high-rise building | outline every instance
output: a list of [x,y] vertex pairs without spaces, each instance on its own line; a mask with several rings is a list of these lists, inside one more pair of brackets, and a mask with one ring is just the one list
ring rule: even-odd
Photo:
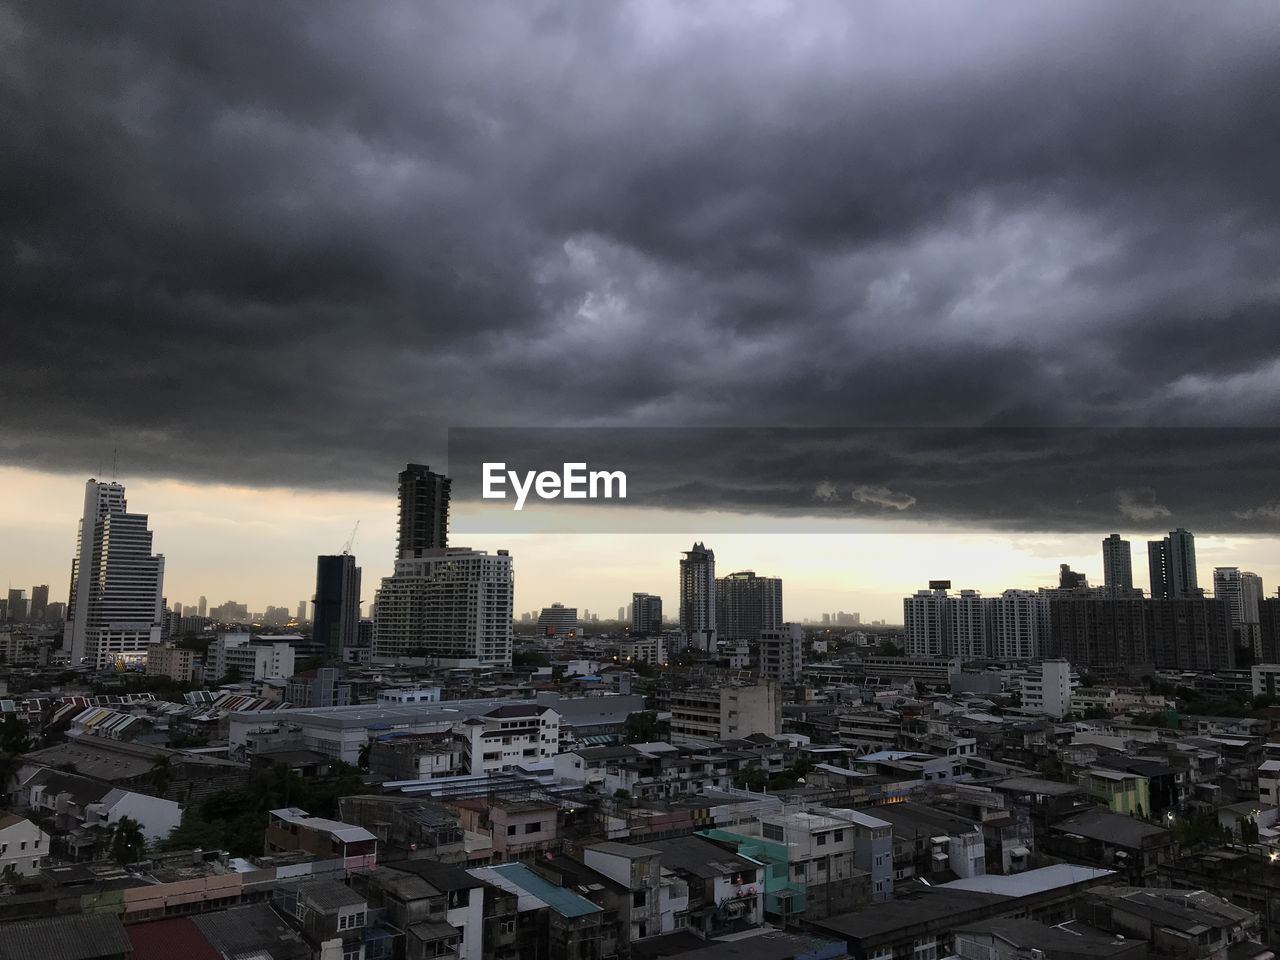
[[73,665],[85,662],[102,667],[116,661],[145,661],[147,646],[160,640],[162,624],[164,557],[152,554],[152,536],[146,515],[128,513],[123,485],[89,480],[86,485],[83,514],[79,524],[76,556],[73,561],[68,618],[64,641]]
[[1120,683],[1153,663],[1147,611],[1150,602],[1135,593],[1128,595],[1082,590],[1078,591],[1050,591],[1048,595],[1052,651],[1103,683]]
[[635,592],[632,600],[631,633],[638,635],[647,635],[659,633],[662,629],[662,602],[661,597],[642,592]]
[[803,651],[803,629],[799,623],[785,623],[776,628],[767,628],[761,631],[759,639],[759,674],[762,678],[774,680],[783,684],[794,684],[802,678],[804,666]]
[[753,571],[741,571],[717,579],[715,585],[716,621],[717,638],[733,641],[757,642],[764,630],[777,630],[783,622],[783,597],[781,578],[757,576]]
[[1121,538],[1119,534],[1113,533],[1102,541],[1104,580],[1104,586],[1108,591],[1128,593],[1133,590],[1132,559],[1130,542]]
[[953,627],[952,618],[954,611],[948,593],[950,581],[932,581],[929,588],[904,599],[904,626],[906,653],[913,657],[927,657],[950,656],[952,652]]
[[964,660],[980,659],[989,656],[989,621],[991,609],[991,600],[982,597],[979,591],[964,588],[958,595],[948,596],[947,601],[951,608],[949,619],[950,627],[950,637],[944,648],[944,655],[959,657]]
[[206,597],[202,595],[199,597],[196,615],[201,618],[208,616],[208,602]]
[[1166,599],[1199,596],[1194,536],[1183,528],[1177,528],[1161,541],[1149,541],[1148,545],[1151,597],[1155,599]]
[[303,600],[298,602],[297,608],[296,619],[300,622],[307,620],[307,601]]
[[46,618],[48,605],[49,585],[33,585],[28,615],[32,621],[42,621]]
[[426,551],[446,548],[448,544],[448,522],[451,480],[446,476],[432,472],[427,465],[409,464],[399,475],[398,559],[409,559],[423,557]]
[[435,661],[476,660],[485,663],[510,665],[512,649],[513,574],[512,559],[505,549],[492,554],[463,547],[424,551],[422,556],[397,560],[394,575],[383,579],[374,603],[374,655],[382,658],[420,657]]
[[1256,658],[1261,658],[1262,651],[1260,618],[1261,604],[1264,598],[1263,584],[1260,576],[1253,572],[1245,571],[1241,573],[1241,615],[1239,644],[1252,650]]
[[1088,587],[1087,577],[1084,573],[1073,571],[1069,564],[1060,564],[1059,581],[1059,589],[1079,589]]
[[680,564],[680,629],[689,645],[706,652],[715,649],[717,634],[716,585],[714,552],[699,542],[694,544],[692,550],[684,552]]
[[1047,656],[1051,649],[1049,611],[1049,597],[1052,592],[1011,589],[989,600],[991,613],[989,624],[988,655],[1001,660],[1035,660]]
[[553,637],[557,636],[566,637],[577,636],[579,620],[577,609],[566,607],[561,603],[554,603],[549,607],[541,609],[537,622],[538,629],[544,636]]
[[328,658],[341,659],[344,648],[355,647],[358,642],[358,631],[361,577],[360,568],[356,566],[356,558],[347,552],[339,555],[319,556],[317,560],[317,579],[314,600],[313,637],[316,642],[323,644]]
[[26,621],[28,617],[28,602],[25,590],[9,588],[7,599],[7,619],[13,621]]

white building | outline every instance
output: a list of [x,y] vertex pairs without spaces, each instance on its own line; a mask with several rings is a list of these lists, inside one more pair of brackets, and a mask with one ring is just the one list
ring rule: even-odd
[[759,638],[759,676],[785,684],[794,684],[802,678],[804,665],[803,652],[804,635],[801,625],[797,623],[785,623],[779,628],[761,630]]
[[670,703],[671,716],[670,729],[672,736],[714,740],[744,737],[759,733],[774,736],[780,735],[782,698],[777,684],[766,680],[752,686],[730,686],[672,691]]
[[31,876],[39,873],[49,849],[49,835],[29,820],[14,814],[0,816],[0,875],[11,867],[22,876]]
[[951,655],[952,607],[947,591],[950,585],[948,581],[941,581],[926,590],[921,590],[911,597],[904,598],[904,629],[907,655],[913,657],[935,657]]
[[1050,647],[1049,594],[1037,591],[1011,589],[990,600],[990,640],[988,646],[989,656],[1003,660],[1032,660],[1042,658]]
[[250,633],[222,633],[209,647],[207,676],[212,683],[226,676],[234,667],[241,681],[286,679],[295,673],[296,650],[288,641],[280,640],[266,642],[254,641]]
[[464,759],[470,774],[493,773],[550,760],[559,752],[559,714],[547,707],[534,704],[513,704],[496,708],[486,713],[466,719],[455,728],[455,736],[465,745]]
[[440,687],[413,687],[411,688],[390,688],[378,691],[377,702],[405,704],[412,703],[438,703],[440,699]]
[[630,663],[641,662],[654,666],[659,666],[667,664],[667,650],[665,637],[661,635],[638,636],[628,640],[620,641],[618,645],[618,663],[624,665]]
[[163,607],[164,556],[152,555],[152,535],[146,514],[128,514],[123,485],[89,480],[86,484],[83,512],[78,529],[64,642],[73,665],[86,662],[99,668],[118,661],[145,663],[147,646],[160,642]]
[[1022,707],[1026,711],[1059,719],[1065,717],[1072,710],[1072,695],[1078,683],[1078,678],[1073,674],[1069,663],[1062,659],[1049,659],[1032,666],[1021,678]]
[[949,596],[946,601],[951,607],[950,617],[951,633],[949,646],[944,648],[944,654],[959,657],[963,660],[983,659],[989,655],[989,619],[992,602],[975,590],[965,589],[958,594]]
[[383,579],[375,601],[373,655],[380,658],[422,658],[439,663],[466,661],[510,665],[512,650],[513,571],[511,558],[505,549],[494,554],[465,548],[423,549],[420,556],[397,560],[394,575]]

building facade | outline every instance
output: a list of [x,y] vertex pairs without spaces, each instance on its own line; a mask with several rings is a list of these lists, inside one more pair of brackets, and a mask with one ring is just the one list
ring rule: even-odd
[[684,552],[680,565],[680,627],[689,645],[700,650],[709,651],[714,650],[717,636],[716,582],[714,553],[699,542],[694,544],[692,550]]
[[782,582],[780,578],[758,576],[752,571],[742,571],[717,579],[715,584],[716,606],[716,628],[718,638],[733,641],[756,642],[764,630],[778,630],[783,622]]

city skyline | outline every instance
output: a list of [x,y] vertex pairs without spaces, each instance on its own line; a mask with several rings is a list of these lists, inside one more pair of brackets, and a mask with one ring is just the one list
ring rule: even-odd
[[[193,605],[200,595],[208,596],[211,607],[233,599],[258,612],[273,604],[293,610],[298,598],[314,595],[316,556],[339,552],[356,519],[361,522],[353,553],[365,573],[362,600],[366,616],[379,578],[390,574],[397,548],[396,484],[393,472],[386,496],[292,493],[295,512],[282,515],[277,500],[260,492],[217,487],[204,489],[199,499],[207,508],[225,496],[218,510],[191,512],[192,497],[203,489],[170,482],[138,481],[129,483],[131,503],[146,503],[158,553],[166,555],[165,594],[169,604]],[[951,579],[958,589],[976,589],[986,594],[1056,585],[1058,564],[1065,562],[1088,576],[1091,585],[1103,585],[1103,534],[1037,535],[965,531],[916,533],[798,533],[720,534],[704,538],[724,571],[751,569],[786,581],[786,619],[820,620],[823,612],[858,611],[864,621],[901,622],[901,600],[934,579]],[[639,589],[661,596],[669,619],[675,619],[679,607],[678,560],[694,538],[676,534],[627,535],[628,550],[620,557],[614,536],[495,534],[467,537],[456,545],[488,550],[511,549],[516,575],[515,610],[536,609],[556,601],[598,611],[614,611]],[[0,574],[16,582],[50,583],[50,602],[64,601],[57,568],[68,569],[78,511],[50,494],[83,491],[84,479],[52,476],[15,505],[34,523],[19,529],[12,518],[0,517],[0,536],[27,549],[4,557]],[[1232,566],[1261,575],[1265,595],[1275,596],[1280,577],[1275,541],[1269,538],[1215,537],[1195,531],[1200,584],[1212,584],[1214,567]],[[1135,586],[1146,590],[1145,544],[1172,524],[1119,532],[1139,555]],[[259,531],[286,552],[264,555],[246,548],[243,528]],[[309,524],[323,524],[339,541],[331,545]],[[14,561],[44,555],[44,565]]]

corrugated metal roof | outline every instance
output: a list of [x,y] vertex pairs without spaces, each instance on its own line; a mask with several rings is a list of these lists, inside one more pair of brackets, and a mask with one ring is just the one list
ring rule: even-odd
[[92,915],[60,917],[0,925],[0,960],[87,960],[114,955],[127,956],[131,949],[131,944],[119,919],[113,915]]
[[510,890],[509,884],[517,888],[514,892],[523,891],[562,915],[567,917],[574,918],[602,912],[601,908],[575,893],[558,886],[518,862],[490,867],[486,869],[508,883],[499,885]]

